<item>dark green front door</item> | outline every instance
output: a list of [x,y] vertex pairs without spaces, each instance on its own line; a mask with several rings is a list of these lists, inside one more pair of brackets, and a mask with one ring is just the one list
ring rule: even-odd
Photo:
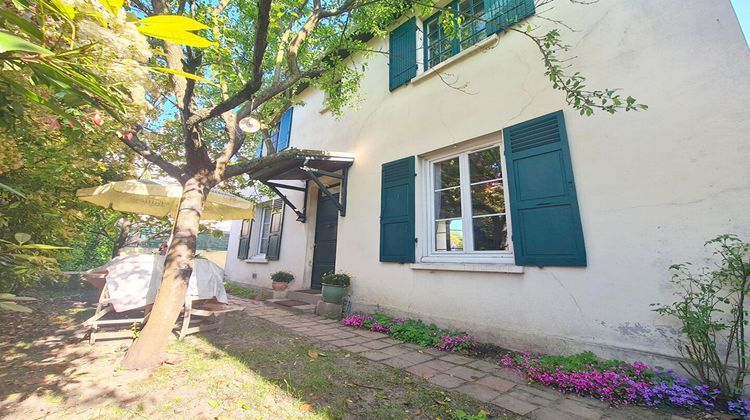
[[[338,209],[333,200],[326,196],[320,195],[318,202],[315,229],[315,240],[313,260],[311,289],[320,289],[322,286],[322,275],[326,273],[335,271],[338,213]],[[334,199],[338,201],[338,194],[333,194]]]

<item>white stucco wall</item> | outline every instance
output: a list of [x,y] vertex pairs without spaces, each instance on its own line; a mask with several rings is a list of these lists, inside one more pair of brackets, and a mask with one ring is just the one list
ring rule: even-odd
[[[347,216],[339,221],[337,269],[353,274],[352,300],[363,308],[372,305],[463,329],[508,348],[561,352],[593,349],[603,355],[650,360],[675,353],[663,335],[671,333],[673,325],[650,310],[649,304],[671,300],[668,266],[674,262],[701,261],[709,256],[702,243],[720,233],[735,233],[750,241],[750,104],[750,54],[728,0],[603,0],[588,7],[558,0],[547,16],[562,20],[579,32],[563,31],[564,40],[573,46],[575,70],[583,72],[592,88],[619,87],[650,107],[647,112],[581,117],[564,103],[564,96],[551,88],[534,45],[521,34],[503,34],[495,45],[460,59],[442,69],[443,79],[469,84],[464,92],[451,88],[438,76],[421,77],[404,87],[388,92],[387,56],[373,54],[361,87],[363,102],[339,120],[321,112],[323,93],[309,89],[300,96],[307,105],[295,108],[291,145],[296,147],[355,153],[356,159],[349,175]],[[379,262],[380,167],[385,162],[424,153],[489,134],[501,138],[501,128],[561,109],[565,114],[588,259],[588,268],[525,267],[522,274],[417,270],[408,265]],[[298,278],[292,288],[309,286],[315,199],[311,193],[310,219],[303,225],[287,209],[280,261],[254,265],[235,259],[239,224],[232,226],[226,271],[232,280],[270,286],[269,271],[290,269]],[[429,239],[422,230],[424,205],[417,175],[417,235],[420,243]],[[387,51],[387,40],[375,40],[371,47]],[[535,18],[534,23],[549,27],[548,23]]]
[[[297,290],[309,287],[309,275],[308,271],[311,266],[313,240],[307,236],[315,233],[312,229],[306,229],[310,222],[303,224],[296,221],[296,214],[290,209],[286,207],[283,222],[280,255],[279,260],[273,261],[258,261],[253,259],[243,260],[237,258],[242,221],[233,221],[230,230],[230,238],[225,266],[225,275],[232,281],[270,289],[272,282],[269,275],[280,270],[289,271],[295,276],[295,280],[289,284],[289,290]],[[304,194],[300,192],[290,191],[289,196],[291,200],[301,206]],[[250,256],[254,255],[258,245],[257,232],[252,235]],[[315,210],[314,205],[312,210],[308,212],[308,219],[314,221]],[[252,229],[257,230],[259,225],[257,220]],[[256,208],[256,217],[260,218],[260,211]],[[303,282],[307,277],[307,284]]]

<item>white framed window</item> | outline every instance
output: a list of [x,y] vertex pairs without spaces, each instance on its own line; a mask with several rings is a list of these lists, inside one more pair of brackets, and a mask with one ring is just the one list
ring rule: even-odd
[[424,162],[425,184],[425,230],[422,262],[468,262],[513,263],[508,202],[508,194],[505,187],[505,172],[502,144],[495,142],[433,157]]
[[267,262],[267,260],[277,260],[279,255],[284,204],[280,197],[258,205],[256,208],[256,217],[253,222],[251,235],[249,241],[250,256],[246,261],[253,262]]

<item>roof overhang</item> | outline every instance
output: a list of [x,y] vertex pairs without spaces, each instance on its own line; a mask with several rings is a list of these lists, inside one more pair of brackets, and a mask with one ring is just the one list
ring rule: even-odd
[[354,155],[349,153],[305,151],[300,152],[282,159],[274,161],[263,167],[248,174],[252,178],[262,182],[271,181],[296,180],[308,180],[308,169],[334,173],[352,165],[354,160]]
[[[306,222],[306,207],[310,180],[317,185],[321,193],[333,199],[342,217],[346,216],[346,189],[348,177],[348,170],[354,162],[354,154],[345,153],[318,151],[299,151],[299,152],[270,162],[266,165],[247,174],[252,178],[259,181],[266,185],[278,195],[298,216],[297,221]],[[304,202],[300,209],[293,203],[282,190],[292,190],[305,192]],[[284,181],[305,181],[304,187],[284,183]],[[337,199],[329,188],[334,185],[340,185]]]

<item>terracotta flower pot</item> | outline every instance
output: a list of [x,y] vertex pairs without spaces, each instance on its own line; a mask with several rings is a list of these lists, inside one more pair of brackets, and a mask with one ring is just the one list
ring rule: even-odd
[[287,289],[289,283],[287,282],[281,282],[273,281],[272,284],[272,289],[276,291],[283,291]]

